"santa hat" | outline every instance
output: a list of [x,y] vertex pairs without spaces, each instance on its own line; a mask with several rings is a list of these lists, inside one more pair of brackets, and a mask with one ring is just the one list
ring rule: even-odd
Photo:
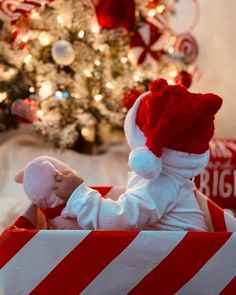
[[217,95],[209,93],[205,94],[191,93],[184,87],[176,85],[168,85],[165,79],[157,79],[149,85],[150,91],[141,95],[136,101],[126,116],[125,125],[125,132],[128,144],[132,150],[129,157],[129,165],[131,169],[143,177],[149,179],[155,178],[160,174],[162,167],[161,157],[164,147],[172,150],[194,154],[202,154],[209,149],[209,142],[214,133],[214,118],[222,103],[222,99]]

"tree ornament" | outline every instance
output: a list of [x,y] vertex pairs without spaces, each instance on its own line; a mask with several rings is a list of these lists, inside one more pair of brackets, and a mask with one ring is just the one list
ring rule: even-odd
[[150,64],[154,62],[158,62],[163,52],[163,41],[161,37],[162,35],[161,31],[156,27],[152,25],[147,23],[148,24],[143,25],[134,35],[131,40],[130,45],[128,56],[132,64],[139,65],[146,64],[144,65]]
[[75,54],[74,50],[72,46],[68,41],[64,40],[59,40],[53,45],[51,53],[54,60],[57,64],[64,66],[68,66],[73,63],[73,62],[75,58]]
[[38,119],[37,112],[39,108],[38,105],[35,100],[28,98],[24,98],[26,99],[18,99],[13,102],[11,106],[11,114],[15,116],[18,121],[24,123],[31,123],[37,120]]
[[107,29],[111,29],[124,28],[130,31],[131,30],[133,29],[135,21],[135,5],[134,0],[127,0],[123,1],[117,0],[107,0],[105,1],[100,1],[96,3],[96,9],[97,19],[99,24],[101,28]]
[[188,88],[191,86],[192,80],[192,74],[189,73],[189,72],[182,70],[184,71],[180,71],[177,75],[175,79],[175,81],[177,84],[185,87]]
[[196,39],[189,33],[184,33],[179,35],[178,35],[175,43],[174,46],[175,53],[177,53],[181,55],[185,59],[186,63],[193,63],[196,59],[198,55],[198,45]]
[[126,92],[123,99],[123,103],[126,108],[130,109],[133,105],[138,97],[145,91],[144,87],[133,87],[132,89]]

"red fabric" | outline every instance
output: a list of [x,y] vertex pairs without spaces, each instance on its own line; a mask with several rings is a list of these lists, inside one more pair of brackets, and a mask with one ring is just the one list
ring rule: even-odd
[[123,1],[117,0],[107,0],[105,1],[101,1],[97,4],[96,8],[96,12],[99,25],[103,28],[106,29],[110,29],[125,28],[128,30],[132,30],[134,26],[135,18],[135,5],[134,0],[127,0]]
[[220,294],[221,295],[231,295],[236,293],[236,276],[222,291]]
[[206,94],[191,93],[184,87],[177,85],[168,85],[164,79],[158,79],[150,84],[150,94],[143,98],[137,113],[136,122],[147,138],[146,146],[157,156],[161,156],[161,152],[164,147],[179,151],[198,154],[202,154],[209,149],[209,142],[214,132],[214,116],[221,106],[223,100],[218,96],[210,93]]
[[49,289],[51,294],[79,294],[107,265],[131,243],[139,233],[139,231],[116,231],[116,234],[110,231],[92,231],[69,255],[64,258],[62,262],[58,264],[51,274],[50,274],[30,293],[31,295],[44,294],[48,294]]
[[213,228],[214,228],[214,231],[223,232],[227,232],[227,229],[224,216],[224,212],[223,209],[218,206],[213,202],[209,199],[208,200],[208,208],[211,216]]
[[47,220],[50,219],[52,219],[56,217],[61,215],[62,210],[64,209],[66,204],[63,204],[56,207],[52,208],[40,208],[41,212],[43,213]]
[[167,257],[136,286],[129,294],[137,295],[142,294],[174,294],[198,272],[203,266],[224,244],[228,240],[232,234],[230,233],[209,233],[205,233],[188,232],[184,238]]

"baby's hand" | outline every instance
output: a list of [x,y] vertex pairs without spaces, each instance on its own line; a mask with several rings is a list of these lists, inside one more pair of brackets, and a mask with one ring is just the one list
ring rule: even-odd
[[62,172],[63,173],[59,172],[55,175],[55,179],[54,190],[57,196],[62,199],[66,201],[68,200],[72,193],[79,185],[83,183],[83,179],[78,175],[77,174],[70,171],[64,171]]

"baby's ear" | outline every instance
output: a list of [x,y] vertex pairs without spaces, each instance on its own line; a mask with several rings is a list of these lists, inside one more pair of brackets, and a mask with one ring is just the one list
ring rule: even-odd
[[43,163],[43,165],[47,170],[49,173],[50,174],[54,176],[59,172],[50,161],[45,160]]
[[24,179],[24,169],[23,169],[18,172],[18,174],[14,177],[16,178],[14,178],[16,183],[23,183]]

